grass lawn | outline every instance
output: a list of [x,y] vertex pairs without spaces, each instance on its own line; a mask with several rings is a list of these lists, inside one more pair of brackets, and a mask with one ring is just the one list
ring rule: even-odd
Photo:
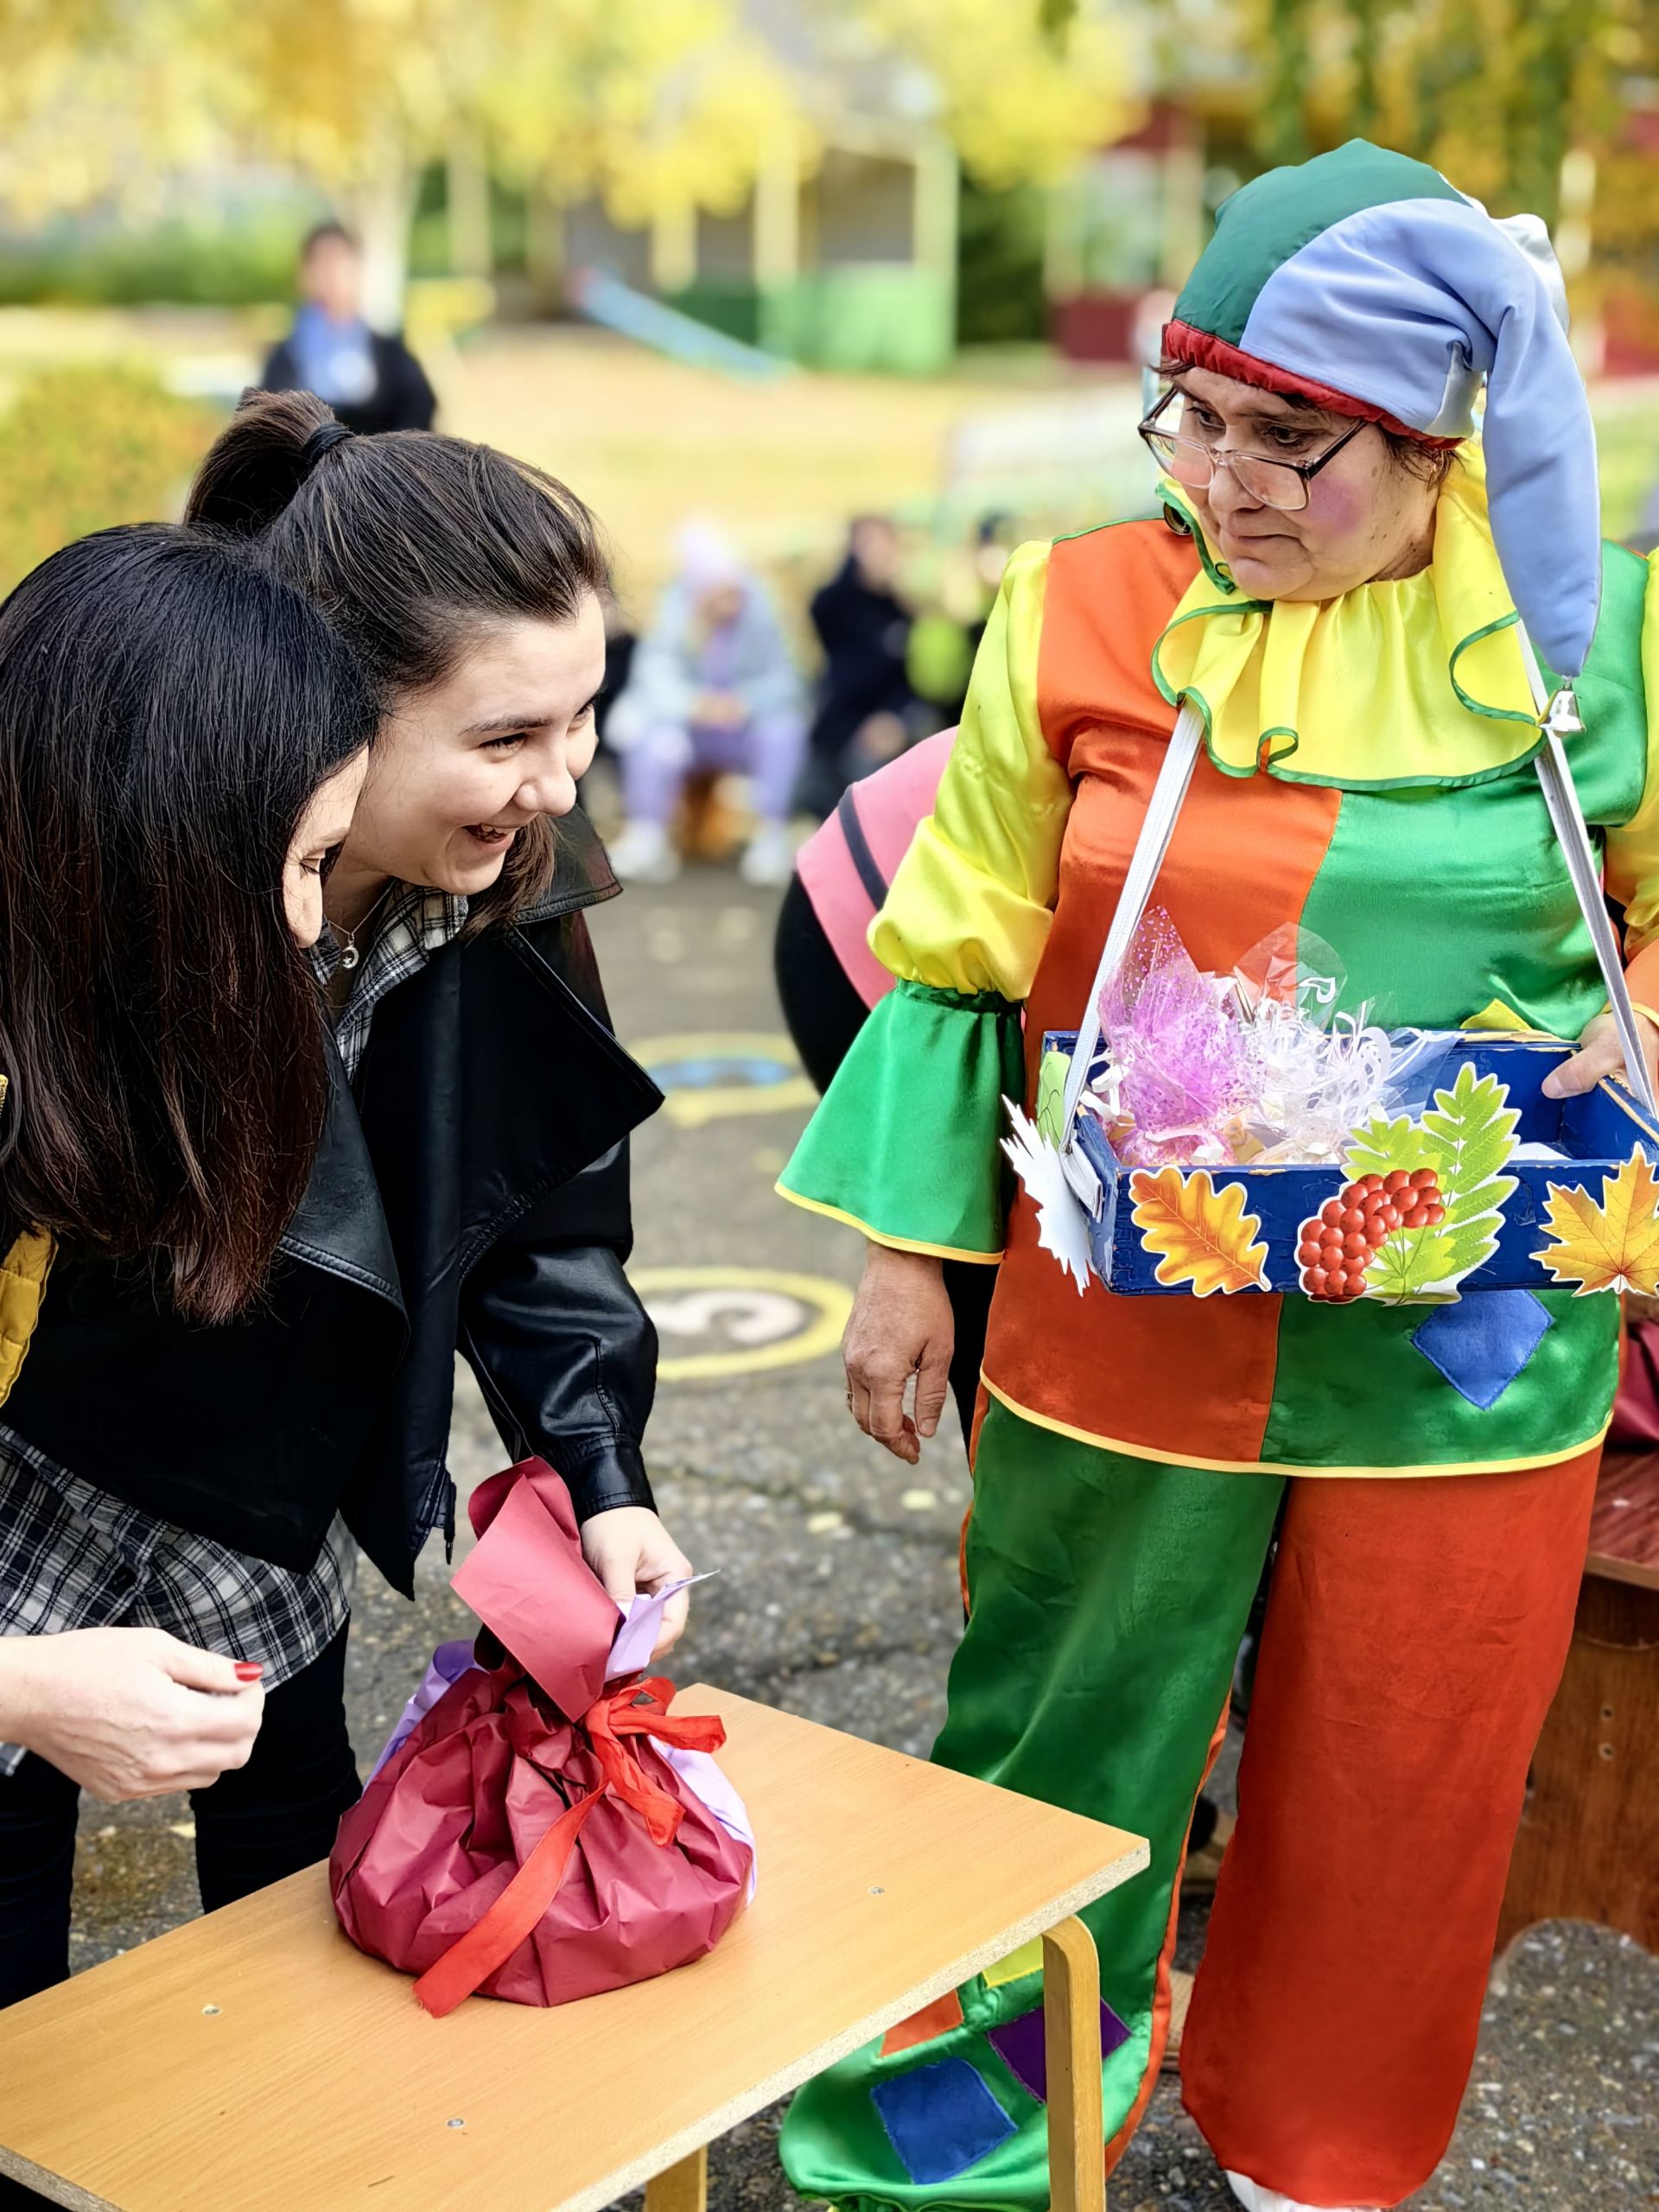
[[[660,581],[670,561],[675,525],[693,515],[720,521],[753,554],[772,561],[832,557],[848,518],[862,510],[925,510],[941,488],[950,431],[963,417],[1036,402],[1078,381],[1058,365],[1040,365],[1035,380],[1025,359],[965,365],[957,376],[926,380],[826,376],[800,370],[764,384],[741,384],[677,365],[603,333],[564,329],[542,334],[488,334],[460,349],[440,369],[446,426],[525,457],[569,481],[601,515],[616,548],[625,583],[645,589]],[[1135,383],[1121,372],[1111,378],[1133,409]]]
[[[847,518],[866,508],[928,515],[946,480],[951,434],[963,423],[1001,416],[1025,426],[1013,449],[1038,454],[1049,482],[1020,519],[1027,531],[1073,527],[1095,518],[1089,469],[1080,468],[1061,512],[1042,507],[1068,467],[1067,423],[1079,409],[1104,410],[1129,438],[1140,395],[1129,372],[1076,369],[1038,351],[968,356],[953,375],[928,380],[825,376],[799,370],[763,384],[741,384],[673,363],[604,332],[567,327],[486,330],[429,358],[445,428],[494,443],[563,477],[595,507],[609,531],[626,594],[641,613],[671,564],[675,526],[691,515],[715,519],[794,588],[817,579],[834,562]],[[226,405],[255,373],[266,331],[256,319],[209,311],[135,315],[14,310],[0,315],[0,409],[25,378],[67,364],[147,358],[190,390],[217,391]],[[1659,381],[1600,386],[1596,395],[1606,530],[1614,536],[1631,531],[1659,471]],[[992,505],[1028,506],[1024,499],[998,497]]]

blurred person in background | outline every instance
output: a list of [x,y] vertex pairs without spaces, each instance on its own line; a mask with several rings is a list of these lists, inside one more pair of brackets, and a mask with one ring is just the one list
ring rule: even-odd
[[891,519],[873,514],[852,522],[846,556],[836,575],[814,594],[809,613],[825,657],[801,793],[803,809],[822,820],[832,811],[846,787],[904,751],[913,735],[909,719],[916,702],[906,670],[913,613],[898,588],[901,543]]
[[429,430],[435,417],[436,398],[420,364],[399,336],[372,332],[361,313],[361,256],[356,239],[342,225],[331,220],[314,227],[302,245],[298,271],[299,306],[290,334],[269,354],[261,386],[270,391],[301,390],[316,394],[353,431]]
[[679,571],[664,594],[655,623],[637,647],[626,690],[612,711],[607,730],[610,747],[620,756],[627,828],[611,850],[612,864],[622,880],[669,881],[681,865],[671,833],[677,807],[692,776],[736,772],[750,779],[757,827],[739,865],[746,881],[781,887],[792,873],[793,851],[787,824],[807,739],[802,685],[769,593],[716,531],[696,523],[681,531]]

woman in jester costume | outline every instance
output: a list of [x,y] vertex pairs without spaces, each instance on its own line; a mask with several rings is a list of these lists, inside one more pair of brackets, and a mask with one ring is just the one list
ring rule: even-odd
[[[1150,1836],[1151,1867],[1086,1913],[1100,1954],[1108,2169],[1146,2107],[1165,2043],[1176,1897],[1190,1814],[1224,1724],[1233,1658],[1281,1506],[1284,1517],[1240,1781],[1240,1821],[1221,1878],[1182,2050],[1185,2100],[1245,2206],[1390,2207],[1427,2182],[1446,2149],[1470,2068],[1529,1759],[1566,1656],[1615,1367],[1618,1300],[1553,1290],[1462,1301],[1505,1323],[1416,1343],[1423,1306],[1305,1296],[1080,1296],[998,1169],[1005,1093],[1034,1110],[1044,1033],[1076,1028],[1179,704],[1202,714],[1205,743],[1154,893],[1199,968],[1224,975],[1276,927],[1300,924],[1338,950],[1345,1004],[1424,1028],[1527,1028],[1580,1043],[1546,1089],[1583,1091],[1622,1063],[1606,995],[1533,766],[1541,734],[1517,614],[1551,677],[1573,679],[1586,732],[1570,740],[1573,772],[1618,904],[1642,1038],[1658,1041],[1659,753],[1643,708],[1643,563],[1599,540],[1596,453],[1554,258],[1535,220],[1499,224],[1428,167],[1361,142],[1251,183],[1228,202],[1165,334],[1173,395],[1146,430],[1165,467],[1165,514],[1017,551],[982,646],[958,746],[870,938],[899,983],[874,1013],[785,1173],[784,1195],[858,1226],[871,1243],[848,1347],[850,1405],[862,1427],[912,1461],[942,1408],[950,1335],[940,1258],[1002,1260],[989,1328],[963,1571],[969,1610],[938,1760]],[[1040,1963],[1033,1948],[807,2085],[785,2123],[782,2155],[800,2192],[853,2208],[1046,2206]]]

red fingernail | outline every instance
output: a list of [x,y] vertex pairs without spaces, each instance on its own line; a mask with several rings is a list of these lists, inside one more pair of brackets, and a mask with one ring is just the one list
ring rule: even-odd
[[264,1672],[264,1665],[258,1662],[239,1662],[235,1664],[235,1671],[238,1680],[247,1684],[259,1680]]

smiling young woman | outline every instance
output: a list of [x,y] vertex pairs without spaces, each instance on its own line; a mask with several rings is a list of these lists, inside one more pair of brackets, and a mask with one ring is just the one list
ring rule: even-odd
[[[444,1459],[456,1350],[472,1362],[508,1449],[545,1455],[570,1485],[590,1563],[619,1599],[690,1571],[655,1514],[640,1440],[654,1390],[656,1337],[622,1270],[631,1242],[626,1138],[658,1096],[612,1036],[582,910],[618,888],[575,793],[594,749],[594,700],[603,677],[606,557],[594,519],[578,498],[544,474],[485,447],[419,431],[352,437],[310,394],[252,395],[207,456],[190,499],[189,518],[253,538],[264,563],[312,600],[358,656],[379,696],[382,725],[358,814],[330,878],[321,970],[335,1019],[340,1084],[320,1176],[356,1160],[372,1172],[341,1185],[329,1243],[379,1255],[367,1273],[404,1338],[389,1358],[373,1354],[374,1323],[334,1343],[321,1422],[343,1440],[331,1468],[295,1476],[308,1526],[338,1497],[369,1556],[402,1588],[429,1529],[453,1521],[454,1494]],[[669,1642],[685,1618],[679,1599],[669,1609]]]

